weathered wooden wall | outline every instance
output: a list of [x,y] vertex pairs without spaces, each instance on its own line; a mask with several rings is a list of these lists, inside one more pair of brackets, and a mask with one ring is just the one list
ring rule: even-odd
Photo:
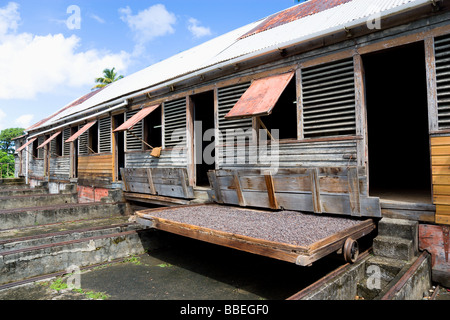
[[[355,166],[357,163],[357,144],[356,140],[344,140],[340,141],[300,142],[281,143],[277,145],[271,145],[259,147],[245,146],[232,147],[227,155],[227,146],[223,146],[219,154],[218,169],[234,169],[234,170],[249,168],[259,169],[277,166],[281,168],[320,167],[334,167]],[[256,162],[249,163],[251,158],[255,158]]]
[[36,159],[30,155],[29,172],[29,176],[34,177],[38,177],[43,178],[44,176],[44,160],[42,159]]
[[169,168],[165,169],[161,168],[153,169],[142,169],[144,168],[134,169],[127,168],[121,170],[124,184],[124,190],[128,192],[161,196],[165,196],[178,198],[191,199],[195,198],[192,186],[189,186],[189,181],[186,168]]
[[153,157],[150,155],[152,150],[127,152],[125,156],[126,162],[126,168],[187,168],[187,148],[182,148],[178,149],[174,149],[167,149],[162,151],[160,158]]
[[97,155],[82,156],[78,157],[78,183],[82,185],[86,183],[93,182],[102,184],[108,184],[112,182],[113,172],[113,158],[112,154],[99,154]]
[[436,223],[443,224],[450,224],[450,136],[444,137],[435,137],[431,138],[432,175],[433,191],[433,201],[436,206]]
[[294,210],[308,212],[338,214],[357,216],[381,217],[380,199],[368,197],[367,192],[367,181],[364,168],[352,167],[322,167],[320,168],[283,169],[271,171],[253,169],[239,170],[218,170],[209,173],[210,182],[213,187],[215,201],[219,203],[243,206],[264,208]]
[[69,180],[70,176],[70,158],[69,156],[65,156],[63,157],[52,157],[50,160],[50,179],[61,180]]

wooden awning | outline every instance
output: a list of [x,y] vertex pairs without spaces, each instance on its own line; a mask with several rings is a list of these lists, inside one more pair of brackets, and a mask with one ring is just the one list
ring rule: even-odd
[[81,129],[76,133],[68,139],[67,138],[66,143],[73,142],[79,138],[82,134],[88,130],[94,125],[97,123],[97,120],[95,120],[87,124]]
[[31,139],[26,143],[17,149],[15,153],[18,153],[22,151],[23,150],[37,139],[38,138],[35,138]]
[[129,130],[135,126],[138,122],[142,120],[149,115],[158,108],[160,107],[160,103],[156,105],[144,108],[116,129],[115,128],[114,132],[120,132]]
[[44,147],[58,136],[61,134],[61,131],[58,132],[54,134],[48,139],[45,141],[40,145],[39,145],[37,149],[39,149],[44,148]]
[[290,72],[260,79],[254,81],[249,88],[243,95],[232,109],[225,117],[227,119],[236,119],[260,116],[265,116],[270,115],[280,97],[294,76],[294,72]]

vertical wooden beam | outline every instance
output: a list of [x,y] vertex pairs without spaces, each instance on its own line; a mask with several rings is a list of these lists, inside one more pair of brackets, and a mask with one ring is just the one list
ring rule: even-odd
[[117,124],[115,119],[112,115],[111,118],[111,148],[113,156],[112,159],[112,181],[117,183],[118,179],[118,148],[117,144],[118,138],[118,134],[113,131],[117,128]]
[[129,191],[128,184],[127,185],[127,180],[125,168],[120,168],[122,178],[124,189],[124,191]]
[[211,186],[214,191],[215,197],[215,201],[220,204],[223,204],[223,201],[220,186],[215,172],[211,172],[211,171],[207,173],[209,180]]
[[196,177],[195,154],[195,145],[194,141],[195,137],[194,122],[195,121],[194,116],[194,104],[191,97],[187,95],[186,100],[186,120],[187,126],[186,130],[187,130],[186,136],[187,148],[187,158],[188,164],[187,171],[188,169],[189,182],[191,186],[196,186]]
[[152,170],[153,169],[149,168],[145,171],[147,171],[147,176],[150,189],[150,191],[152,195],[156,195],[156,191],[153,180]]
[[276,197],[273,179],[273,177],[271,173],[266,173],[264,176],[268,194],[270,208],[276,210],[280,209],[279,208],[279,207]]
[[296,71],[296,87],[297,101],[296,99],[297,105],[297,139],[300,140],[304,139],[304,132],[303,127],[304,129],[303,120],[303,105],[302,84],[302,70],[303,69],[299,68]]
[[234,184],[236,191],[239,203],[239,205],[245,207],[246,205],[245,199],[243,194],[241,185],[238,173],[236,172],[234,172],[233,177]]
[[353,58],[354,62],[355,78],[355,101],[356,123],[356,134],[362,137],[362,139],[357,141],[357,165],[365,168],[367,179],[367,194],[369,194],[369,172],[368,168],[369,164],[369,160],[368,155],[369,153],[367,141],[368,141],[367,118],[366,92],[365,89],[365,75],[363,63],[361,55],[355,54]]
[[428,109],[429,127],[430,133],[439,130],[438,119],[437,94],[436,77],[435,51],[434,42],[434,38],[430,36],[430,37],[425,38],[425,51],[426,69],[428,100]]
[[49,144],[51,143],[48,143],[44,148],[44,177],[50,178],[49,168],[50,170],[50,164],[49,166],[50,160],[50,151]]
[[350,202],[351,215],[354,216],[361,216],[360,192],[359,185],[358,168],[354,167],[350,167],[352,168],[348,168],[348,188],[349,192]]
[[178,169],[179,178],[180,180],[184,195],[185,198],[187,199],[191,197],[191,193],[189,192],[188,183],[188,177],[187,177],[185,169]]
[[322,204],[321,206],[320,188],[318,170],[317,168],[313,168],[309,170],[311,185],[312,199],[313,209],[315,213],[323,213]]

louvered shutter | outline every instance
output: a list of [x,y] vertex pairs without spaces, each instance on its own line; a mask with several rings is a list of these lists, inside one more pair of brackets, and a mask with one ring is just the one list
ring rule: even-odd
[[186,116],[186,98],[180,99],[164,103],[164,131],[165,148],[170,148],[177,147],[186,146],[186,133],[187,127]]
[[[127,131],[126,138],[126,149],[129,150],[142,150],[143,145],[141,140],[139,139],[143,139],[143,121],[141,121],[134,125],[134,127]],[[126,113],[126,120],[128,120],[140,111],[141,110],[135,110],[127,112]]]
[[252,118],[228,120],[224,118],[236,104],[244,93],[245,93],[252,83],[249,82],[247,83],[235,85],[218,89],[218,127],[220,132],[219,145],[225,145],[228,141],[234,143],[240,141],[244,141],[244,139],[251,139]]
[[303,125],[305,138],[356,134],[355,83],[353,58],[306,68],[302,70],[302,90],[303,112]]
[[111,145],[112,141],[111,136],[112,134],[111,117],[107,117],[99,120],[99,152],[102,153],[111,153],[112,146]]
[[446,129],[450,128],[450,35],[446,35],[444,36],[435,38],[435,48],[436,70],[437,105],[438,111],[438,123],[439,129]]

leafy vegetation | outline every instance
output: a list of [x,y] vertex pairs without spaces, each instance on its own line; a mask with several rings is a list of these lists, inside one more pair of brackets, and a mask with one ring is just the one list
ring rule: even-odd
[[103,72],[103,77],[100,77],[95,79],[95,83],[97,83],[98,84],[91,89],[93,90],[101,88],[102,88],[110,84],[123,78],[125,76],[121,75],[119,77],[115,71],[115,67],[111,69],[104,69]]
[[0,132],[0,172],[1,178],[10,178],[14,177],[14,169],[15,157],[14,159],[15,144],[12,139],[22,135],[24,132],[24,128],[8,128],[10,129],[5,129]]

